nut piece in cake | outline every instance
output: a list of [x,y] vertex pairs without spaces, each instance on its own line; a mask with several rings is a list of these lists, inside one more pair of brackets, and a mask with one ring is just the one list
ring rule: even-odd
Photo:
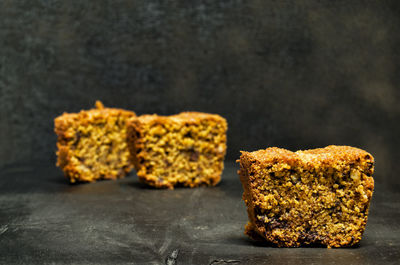
[[243,198],[247,207],[249,221],[244,232],[251,237],[269,242],[281,247],[297,247],[307,245],[321,245],[329,247],[341,247],[355,245],[360,241],[366,225],[370,201],[373,193],[374,183],[372,176],[374,169],[374,158],[368,153],[360,149],[346,146],[329,146],[324,148],[293,152],[275,147],[253,152],[243,152],[239,160],[240,166],[239,175],[244,189]]
[[196,187],[199,186],[215,186],[220,180],[221,174],[224,166],[223,162],[226,151],[226,139],[227,123],[225,119],[218,115],[195,112],[186,112],[176,115],[169,116],[147,115],[139,116],[128,121],[128,145],[132,156],[132,160],[137,171],[138,176],[141,181],[157,188],[167,188],[172,189],[176,186]]
[[71,183],[80,182],[92,182],[101,179],[114,179],[125,176],[133,167],[129,157],[129,152],[126,142],[126,120],[137,115],[133,112],[120,109],[108,108],[104,108],[101,102],[96,101],[96,109],[84,110],[78,113],[65,113],[55,119],[55,131],[58,137],[57,145],[58,149],[57,153],[58,157],[57,165],[62,169],[65,175]]

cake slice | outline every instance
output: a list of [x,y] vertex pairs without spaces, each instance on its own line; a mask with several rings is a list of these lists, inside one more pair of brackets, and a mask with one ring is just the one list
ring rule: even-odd
[[360,241],[367,222],[369,204],[373,193],[374,183],[372,176],[374,169],[374,158],[367,152],[356,148],[345,146],[329,146],[324,148],[293,152],[275,147],[253,152],[242,152],[239,162],[240,166],[239,175],[244,189],[243,198],[247,207],[249,220],[244,233],[255,239],[270,242],[280,247],[297,247],[305,245],[321,245],[329,247],[341,247],[355,245]]
[[57,153],[58,157],[57,164],[62,170],[71,183],[80,182],[91,182],[102,179],[114,179],[122,177],[132,170],[133,166],[129,158],[129,152],[126,142],[126,122],[129,118],[137,116],[133,112],[120,109],[108,108],[104,108],[101,102],[96,101],[96,109],[88,110],[84,110],[78,113],[65,113],[55,119],[55,131],[58,137],[57,145],[58,149]]
[[141,181],[157,188],[166,188],[173,189],[176,185],[189,187],[206,186],[215,186],[220,180],[222,171],[224,166],[223,162],[226,151],[226,137],[227,123],[225,119],[218,115],[195,112],[186,112],[176,115],[169,116],[147,115],[140,116],[130,120],[128,124],[128,143],[132,160],[137,171],[137,175]]

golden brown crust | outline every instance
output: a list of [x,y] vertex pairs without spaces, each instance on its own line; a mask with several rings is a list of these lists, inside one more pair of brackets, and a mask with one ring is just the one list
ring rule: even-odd
[[246,233],[253,238],[255,234],[265,240],[284,247],[296,247],[311,244],[319,244],[331,247],[351,246],[360,242],[367,221],[369,204],[373,193],[374,183],[372,176],[374,159],[370,154],[361,149],[345,146],[328,146],[328,147],[310,150],[293,152],[275,147],[253,152],[243,152],[239,160],[240,166],[239,175],[244,189],[243,198],[246,204],[250,223],[246,227]]
[[223,162],[226,151],[226,136],[227,124],[225,119],[218,115],[196,112],[186,112],[170,116],[144,115],[130,119],[128,123],[128,145],[131,152],[131,159],[136,168],[139,179],[143,182],[157,188],[166,188],[173,189],[174,186],[181,185],[189,187],[206,186],[214,186],[219,182],[223,168]]
[[65,113],[55,119],[55,132],[58,137],[57,145],[58,149],[57,153],[58,157],[57,164],[62,170],[71,183],[78,182],[92,182],[99,179],[114,179],[125,176],[133,167],[128,158],[129,150],[128,152],[126,145],[126,119],[136,116],[134,112],[121,109],[109,108],[105,108],[101,102],[96,101],[96,109],[84,110],[78,113]]
[[248,159],[256,161],[263,164],[273,163],[277,161],[293,164],[301,162],[312,167],[330,167],[335,165],[344,161],[347,162],[351,161],[355,162],[361,158],[364,158],[374,164],[374,158],[367,152],[361,149],[348,146],[338,146],[332,145],[324,148],[311,149],[303,151],[301,150],[294,152],[285,149],[274,147],[269,148],[252,152],[242,152],[242,157],[248,157]]
[[155,114],[149,114],[138,116],[137,118],[141,123],[150,125],[163,124],[170,124],[191,125],[196,125],[202,122],[207,121],[213,121],[219,123],[223,123],[227,124],[225,119],[219,115],[199,112],[184,112],[174,115],[166,116],[162,116]]

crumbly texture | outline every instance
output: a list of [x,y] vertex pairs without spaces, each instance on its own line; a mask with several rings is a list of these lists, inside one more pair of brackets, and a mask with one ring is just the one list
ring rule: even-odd
[[360,149],[346,146],[329,146],[324,148],[293,152],[275,147],[253,152],[243,152],[239,160],[240,166],[238,173],[244,189],[243,199],[246,203],[249,221],[244,232],[254,239],[268,241],[280,247],[297,247],[307,245],[320,245],[330,247],[341,247],[355,245],[360,241],[367,222],[369,204],[373,193],[374,183],[372,176],[374,169],[374,158],[368,153]]
[[77,113],[65,113],[55,119],[55,131],[58,137],[57,145],[58,149],[57,153],[58,157],[57,164],[62,170],[71,183],[80,182],[91,182],[102,179],[114,179],[122,177],[132,170],[133,166],[129,158],[129,152],[126,141],[126,121],[130,118],[136,116],[134,112],[118,109],[110,108],[106,108],[98,101],[95,109],[84,111]]
[[143,182],[158,188],[167,188],[172,189],[176,186],[194,187],[201,186],[215,186],[220,180],[224,165],[223,163],[226,150],[226,139],[227,123],[225,119],[218,115],[195,112],[185,112],[180,114],[171,116],[145,115],[131,119],[128,123],[128,145],[131,152],[131,158],[135,166],[139,179]]

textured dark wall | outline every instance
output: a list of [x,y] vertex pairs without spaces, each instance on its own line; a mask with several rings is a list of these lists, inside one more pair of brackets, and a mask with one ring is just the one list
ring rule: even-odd
[[237,159],[240,150],[253,150],[273,146],[295,149],[313,148],[333,144],[344,144],[364,148],[376,157],[378,183],[400,185],[399,179],[395,172],[399,170],[400,126],[399,84],[400,80],[400,1],[210,1],[87,1],[0,1],[0,165],[29,160],[39,160],[54,163],[55,137],[53,130],[53,118],[65,111],[73,112],[93,106],[95,100],[100,99],[108,106],[132,109],[139,114],[148,113],[171,114],[186,110],[193,110],[218,113],[227,118],[230,125],[228,159]]

